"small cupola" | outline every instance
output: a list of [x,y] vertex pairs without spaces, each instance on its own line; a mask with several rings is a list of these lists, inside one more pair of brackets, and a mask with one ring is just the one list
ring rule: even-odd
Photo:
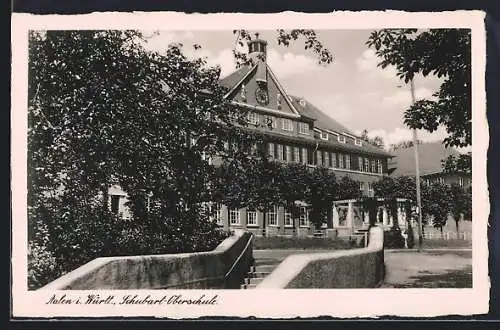
[[255,33],[255,39],[248,41],[249,52],[249,56],[256,65],[259,61],[265,62],[266,60],[267,41],[263,40],[259,38],[259,33]]

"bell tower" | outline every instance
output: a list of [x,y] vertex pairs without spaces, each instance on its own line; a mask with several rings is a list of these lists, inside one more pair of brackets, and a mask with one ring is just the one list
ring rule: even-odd
[[255,64],[266,61],[267,41],[263,40],[259,38],[259,33],[255,33],[255,39],[252,40],[247,42],[249,49],[249,55],[253,62]]
[[267,78],[266,59],[267,41],[263,40],[259,38],[259,33],[255,33],[255,39],[248,42],[249,52],[249,56],[253,63],[253,65],[257,65],[256,81],[262,89],[267,90]]

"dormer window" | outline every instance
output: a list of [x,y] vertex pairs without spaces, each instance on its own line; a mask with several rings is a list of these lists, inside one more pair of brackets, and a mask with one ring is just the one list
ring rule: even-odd
[[299,102],[299,104],[303,107],[307,106],[306,105],[306,101],[304,99],[300,99]]
[[362,141],[359,139],[354,139],[355,145],[358,146],[362,146]]
[[287,131],[293,131],[293,125],[292,120],[284,118],[282,120],[282,130]]
[[299,133],[308,135],[309,133],[309,124],[307,123],[300,122],[299,125]]
[[320,134],[320,138],[323,140],[328,140],[328,133],[326,132],[321,131]]
[[338,138],[338,142],[342,143],[346,143],[346,141],[345,136],[339,134],[337,137]]

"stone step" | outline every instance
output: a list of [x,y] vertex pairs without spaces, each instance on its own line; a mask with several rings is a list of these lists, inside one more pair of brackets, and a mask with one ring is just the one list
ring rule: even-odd
[[270,274],[270,272],[249,272],[247,275],[247,277],[251,278],[258,277],[264,277]]
[[248,284],[245,289],[252,289],[256,288],[257,284]]
[[278,266],[276,265],[258,265],[260,266],[255,266],[252,270],[252,272],[259,272],[270,273]]
[[243,284],[254,284],[259,283],[266,277],[264,276],[262,277],[246,277]]

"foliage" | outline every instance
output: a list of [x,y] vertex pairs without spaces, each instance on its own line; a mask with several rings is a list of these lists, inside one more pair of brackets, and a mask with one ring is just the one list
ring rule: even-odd
[[[412,140],[409,140],[405,141],[401,141],[397,143],[393,144],[390,145],[390,150],[395,151],[401,149],[405,149],[413,147],[413,142]],[[423,142],[421,140],[417,140],[417,143],[420,144]]]
[[464,189],[458,185],[454,184],[450,186],[451,202],[451,213],[454,219],[456,224],[457,234],[459,233],[459,222],[462,217],[470,219],[472,211],[472,196],[471,189]]
[[[288,47],[291,41],[295,41],[301,36],[304,40],[304,49],[312,51],[318,58],[318,64],[324,64],[322,65],[330,64],[333,60],[333,56],[330,51],[326,48],[318,38],[314,30],[302,29],[296,29],[288,30],[278,29],[277,32],[278,36],[277,37],[278,44]],[[251,41],[252,37],[248,30],[235,30],[232,32],[236,35],[236,39],[235,43],[241,47],[243,47],[245,42]],[[236,60],[237,67],[252,64],[252,59],[246,55],[248,54],[233,49],[233,54]],[[254,37],[258,39],[258,34]]]
[[472,173],[472,156],[470,152],[466,154],[454,155],[450,155],[445,159],[442,160],[442,164],[443,172],[447,173],[470,174]]
[[[206,159],[217,154],[230,157],[240,154],[238,150],[225,154],[224,141],[254,141],[241,127],[241,120],[222,98],[227,91],[218,85],[219,69],[207,67],[203,59],[187,60],[179,45],[171,45],[164,55],[144,50],[141,45],[141,35],[133,31],[94,31],[65,31],[31,32],[29,38],[28,183],[28,203],[30,223],[29,240],[33,247],[33,258],[41,255],[56,261],[55,271],[45,277],[58,275],[96,257],[121,254],[187,252],[211,249],[225,236],[210,219],[203,205],[211,195],[211,180],[214,171]],[[130,222],[118,220],[108,209],[108,189],[111,184],[119,184],[129,195],[129,204],[133,217]],[[37,259],[29,265],[39,265]]]
[[450,187],[446,185],[438,183],[433,183],[431,184],[426,184],[422,185],[422,216],[428,218],[432,218],[432,223],[435,228],[439,228],[441,232],[447,221],[448,215],[452,209],[453,201]]
[[415,29],[384,29],[379,31],[373,31],[370,36],[367,45],[374,48],[377,56],[382,59],[379,64],[382,68],[393,65],[396,69],[398,77],[407,83],[413,79],[416,74],[427,76],[431,74],[443,79],[439,91],[434,94],[437,100],[419,100],[405,111],[405,124],[412,128],[423,129],[433,132],[441,125],[445,126],[449,135],[444,140],[445,145],[462,147],[471,145],[472,132],[471,119],[471,31],[467,29],[431,29],[420,32]]
[[368,137],[368,131],[365,129],[364,129],[361,134],[361,139],[381,149],[384,149],[384,142],[382,137],[378,136],[376,136],[372,138]]
[[404,248],[405,246],[404,238],[402,234],[401,230],[399,226],[396,225],[391,227],[392,228],[388,231],[384,231],[384,248]]

